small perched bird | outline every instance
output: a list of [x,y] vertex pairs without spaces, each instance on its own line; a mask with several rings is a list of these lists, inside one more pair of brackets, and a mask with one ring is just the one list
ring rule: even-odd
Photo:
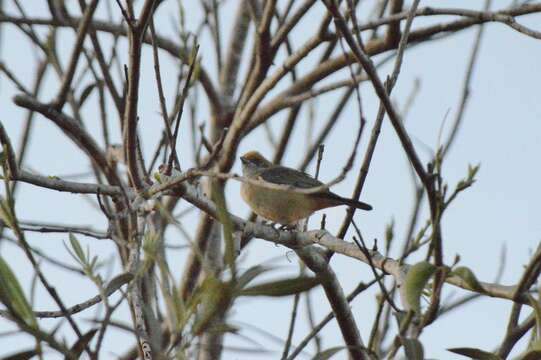
[[327,189],[313,193],[295,192],[295,189],[305,190],[322,186],[323,183],[303,172],[290,168],[273,164],[256,151],[250,151],[241,157],[244,177],[275,185],[288,185],[293,189],[275,189],[247,182],[241,183],[241,195],[244,200],[256,214],[268,220],[285,225],[290,225],[309,216],[314,212],[320,209],[342,205],[350,206],[364,210],[372,210],[371,205],[351,199],[341,197]]

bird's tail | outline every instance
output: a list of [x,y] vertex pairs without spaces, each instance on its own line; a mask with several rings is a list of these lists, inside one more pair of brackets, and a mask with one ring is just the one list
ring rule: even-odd
[[372,206],[366,203],[352,199],[342,197],[335,194],[332,194],[332,199],[336,204],[337,205],[345,205],[368,211],[372,210]]

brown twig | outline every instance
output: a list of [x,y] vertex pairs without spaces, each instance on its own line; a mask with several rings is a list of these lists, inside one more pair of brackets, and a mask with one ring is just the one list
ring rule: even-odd
[[168,170],[172,168],[173,159],[178,156],[176,153],[176,144],[178,140],[179,130],[181,120],[183,112],[184,104],[187,97],[190,86],[190,82],[196,65],[197,60],[197,56],[199,48],[198,43],[194,48],[192,55],[188,73],[183,89],[180,99],[180,103],[177,117],[176,119],[174,131],[172,135],[171,153],[168,162]]
[[74,74],[79,61],[78,61],[83,49],[84,40],[89,30],[89,26],[98,3],[98,0],[92,0],[85,10],[81,21],[77,30],[77,36],[67,69],[64,73],[64,76],[61,83],[60,88],[56,97],[52,104],[55,109],[59,111],[61,110],[66,101],[68,93],[70,90]]

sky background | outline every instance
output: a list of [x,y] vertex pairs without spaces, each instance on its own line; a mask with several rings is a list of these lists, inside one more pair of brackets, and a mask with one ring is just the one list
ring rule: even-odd
[[[541,106],[539,86],[541,82],[541,42],[518,33],[504,24],[487,24],[472,82],[470,99],[460,132],[443,167],[443,176],[451,189],[467,174],[468,164],[482,164],[475,185],[460,195],[447,211],[442,224],[445,262],[451,264],[456,254],[460,255],[460,264],[471,268],[480,280],[492,282],[500,266],[502,249],[505,249],[505,269],[501,283],[515,284],[538,243],[541,231],[541,161]],[[476,32],[473,28],[408,50],[392,97],[400,109],[419,80],[420,89],[406,121],[406,128],[425,164],[437,147],[440,127],[445,140],[458,107],[464,75]],[[362,228],[365,239],[383,241],[386,226],[394,219],[396,239],[390,256],[399,255],[413,203],[413,189],[408,162],[392,127],[386,119],[363,192],[363,200],[375,206],[372,212],[357,212],[356,221]],[[425,330],[421,337],[427,358],[452,359],[457,357],[444,349],[455,347],[476,347],[490,351],[503,340],[511,302],[482,297],[449,316],[443,316]],[[20,219],[90,226],[106,231],[106,220],[95,204],[95,198],[52,191],[21,183],[18,190],[16,208]],[[93,181],[88,172],[89,164],[83,153],[48,120],[36,114],[32,141],[27,153],[25,168],[46,175],[87,174],[73,179],[79,181]],[[272,352],[257,355],[258,359],[276,359],[282,351],[282,345],[254,328],[259,328],[281,339],[286,339],[293,297],[280,299],[240,298],[228,321],[243,328],[242,333]],[[357,130],[358,114],[356,102],[352,98],[336,127],[327,139],[320,179],[329,181],[339,174],[346,161]],[[148,160],[162,131],[150,48],[146,46],[142,63],[141,94],[139,108],[143,148]],[[0,37],[0,58],[30,89],[36,60],[42,56],[15,26],[4,25]],[[257,238],[241,255],[241,269],[266,262],[281,267],[266,278],[274,278],[298,273],[298,260],[293,252]],[[43,270],[69,307],[97,294],[94,285],[88,280],[43,263]],[[0,80],[0,119],[17,149],[26,113],[13,104],[12,97],[19,92],[2,74]],[[368,123],[354,167],[345,181],[332,188],[344,197],[352,192],[378,106],[372,87],[368,83],[360,87]],[[374,277],[366,264],[336,255],[331,264],[347,294],[361,281],[369,282]],[[31,245],[65,262],[76,265],[64,246],[68,235],[26,233]],[[288,148],[283,164],[294,167],[299,165],[310,142],[306,140],[310,128],[308,107],[304,107],[294,134],[300,140]],[[23,253],[12,244],[2,241],[0,252],[17,274],[25,290],[29,291],[33,271]],[[367,340],[375,312],[374,291],[367,291],[351,303],[363,339]],[[172,37],[178,11],[175,1],[169,1],[159,8],[155,21],[158,33]],[[294,46],[300,46],[317,26],[324,10],[320,2],[292,36]],[[86,127],[102,143],[97,98],[94,93],[82,109]],[[178,71],[177,64],[168,54],[160,52],[165,91],[170,105]],[[339,93],[314,100],[315,115],[313,128],[316,135],[337,101]],[[240,147],[239,153],[254,149],[270,157],[273,152],[262,128],[250,134]],[[132,336],[110,329],[104,346],[110,354],[122,354],[133,342]],[[181,164],[192,165],[189,112],[184,114],[179,145]],[[103,260],[113,259],[116,250],[111,241],[77,237]],[[32,346],[29,336],[0,336],[0,356]],[[250,210],[240,199],[238,183],[231,182],[226,186],[229,211],[244,217]],[[318,212],[311,222],[311,228],[318,227],[322,213],[327,214],[327,229],[335,233],[345,213],[344,207]],[[203,34],[199,56],[215,80],[217,72],[208,32]],[[230,0],[223,3],[222,38],[225,45],[238,1]],[[484,1],[421,1],[420,6],[482,8]],[[321,332],[325,349],[343,343],[334,320]],[[59,53],[64,62],[68,56],[75,36],[71,28],[58,33]],[[322,291],[316,290],[311,293],[317,321],[329,312],[329,305]],[[48,102],[57,91],[58,77],[49,70],[39,100]],[[292,343],[299,343],[309,331],[303,302]],[[22,1],[30,16],[48,17],[46,1]],[[201,8],[184,1],[187,10],[186,27],[193,30],[201,18]],[[186,252],[173,251],[168,254],[173,274],[182,275]],[[57,309],[44,289],[37,287],[35,310]],[[241,336],[227,335],[225,347],[256,347]],[[117,114],[113,110],[109,114],[111,137],[120,143]],[[193,234],[199,211],[193,211],[182,220],[183,227]],[[446,285],[443,299],[456,299],[469,293]],[[89,328],[93,325],[88,322],[99,309],[93,308],[75,316]],[[208,103],[201,99],[200,110],[195,120],[198,124],[208,120]],[[447,21],[451,17],[416,19],[412,27]],[[175,229],[167,233],[167,243],[182,245],[186,243]],[[109,278],[121,272],[117,259],[113,265],[102,269],[102,276]],[[254,353],[235,353],[227,350],[223,359],[254,359]],[[519,17],[522,24],[536,28],[541,15]],[[269,120],[272,129],[280,130],[285,116],[283,112]],[[115,312],[115,320],[129,321],[127,307]],[[492,10],[508,7],[510,1],[493,1]],[[382,78],[392,71],[393,61],[379,69]],[[0,334],[15,328],[0,318]],[[362,20],[373,2],[365,2],[358,14]],[[16,14],[11,1],[4,1],[4,12]],[[121,58],[126,59],[127,42],[120,41]],[[71,343],[74,339],[69,328],[65,325],[62,332]],[[98,17],[105,18],[105,0],[98,7]],[[298,68],[301,74],[313,64],[309,59]],[[428,216],[425,203],[419,224],[423,225]],[[43,327],[51,327],[57,321],[41,320]],[[332,79],[347,79],[347,69]],[[304,358],[309,358],[315,351],[308,346]],[[117,19],[120,15],[115,3],[111,1]],[[232,171],[239,173],[241,165],[237,162]],[[190,207],[182,202],[177,212]],[[409,263],[421,260],[413,255]],[[313,163],[307,171],[314,172]]]

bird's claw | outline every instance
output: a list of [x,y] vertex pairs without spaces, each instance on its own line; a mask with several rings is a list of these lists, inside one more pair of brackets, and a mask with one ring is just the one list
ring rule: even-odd
[[293,231],[297,229],[297,227],[294,223],[294,225],[288,224],[284,224],[279,227],[279,230],[284,231]]

